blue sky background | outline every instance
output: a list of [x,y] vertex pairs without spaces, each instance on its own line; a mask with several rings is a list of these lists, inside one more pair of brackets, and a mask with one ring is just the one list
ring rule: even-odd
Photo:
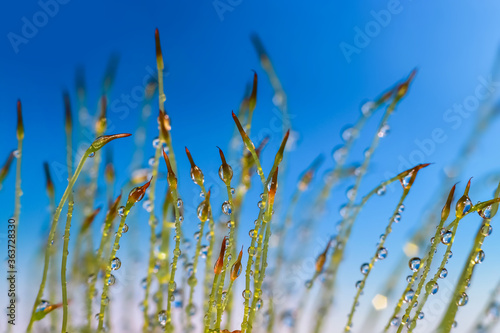
[[[36,252],[44,239],[43,232],[48,220],[42,161],[65,163],[62,90],[68,89],[76,111],[75,68],[83,64],[88,91],[88,109],[94,114],[100,93],[103,74],[110,54],[119,53],[119,67],[109,102],[119,106],[122,94],[131,94],[155,66],[153,29],[160,28],[165,61],[169,73],[165,81],[166,107],[172,119],[172,134],[181,172],[179,179],[185,202],[197,202],[191,196],[196,190],[189,178],[188,163],[182,148],[188,146],[200,168],[215,172],[220,163],[215,146],[227,147],[234,128],[230,112],[237,109],[246,85],[251,79],[251,69],[256,69],[260,77],[258,102],[254,117],[254,134],[269,127],[273,117],[272,90],[249,39],[251,33],[259,33],[287,93],[293,129],[298,135],[296,147],[290,154],[286,182],[281,188],[284,201],[289,200],[296,179],[319,153],[327,157],[320,174],[332,166],[331,149],[341,143],[340,130],[357,120],[361,103],[378,95],[417,67],[418,73],[409,93],[390,121],[391,135],[383,139],[359,193],[366,193],[390,173],[398,173],[403,159],[436,164],[421,172],[407,202],[403,222],[396,226],[388,241],[389,258],[375,266],[355,321],[359,321],[389,268],[396,264],[404,241],[419,226],[421,217],[443,174],[443,170],[455,157],[474,126],[477,116],[476,108],[454,128],[455,122],[446,121],[447,110],[473,96],[484,80],[489,80],[500,39],[498,16],[500,5],[496,1],[429,2],[401,0],[398,5],[391,1],[339,2],[322,1],[314,3],[275,1],[242,1],[220,17],[212,2],[183,1],[107,2],[70,0],[30,38],[15,51],[8,37],[11,32],[22,36],[23,17],[33,22],[33,16],[42,10],[37,1],[9,2],[0,13],[0,74],[1,139],[0,160],[15,148],[16,99],[22,99],[26,132],[23,162],[23,192],[18,245],[20,305],[24,310],[31,306],[38,278],[31,280],[31,273],[39,274]],[[360,278],[359,265],[369,259],[399,194],[399,189],[368,204],[355,227],[339,281],[341,298],[329,325],[339,331],[354,295],[354,282]],[[498,170],[499,160],[496,151],[498,120],[494,118],[462,176],[458,191],[462,191],[468,177],[475,176],[470,195],[473,201],[489,199],[498,181],[484,182],[484,176]],[[486,261],[478,269],[471,288],[467,315],[461,316],[457,332],[462,332],[482,306],[482,301],[498,279],[498,236],[495,230],[485,243]],[[388,24],[370,38],[369,44],[347,60],[339,46],[342,42],[354,45],[357,27],[363,29],[374,20],[373,14],[393,6],[398,8]],[[461,269],[479,222],[478,218],[468,217],[460,228],[447,282],[454,282]],[[338,208],[346,200],[343,188],[334,192],[327,212],[314,230],[312,239],[324,240],[339,219]],[[125,184],[134,140],[111,143],[116,160],[118,184]],[[129,115],[120,120],[121,112],[111,107],[108,114],[116,132],[134,132],[140,110],[138,106],[128,108]],[[0,218],[5,222],[13,213],[14,175],[13,168],[0,192]],[[372,137],[382,112],[377,112],[362,134],[350,162],[358,162]],[[434,129],[441,129],[446,139],[424,155],[424,160],[414,159],[422,149],[415,143],[431,138]],[[246,235],[255,217],[259,192],[257,188],[248,195],[255,200],[245,210],[242,235]],[[267,171],[283,134],[275,131],[262,159]],[[146,251],[148,230],[145,217],[134,228]],[[312,199],[315,191],[308,192],[297,216],[299,221],[307,210],[306,203]],[[57,196],[61,196],[66,184],[65,175],[55,180]],[[150,117],[148,124],[148,143],[155,137],[156,122]],[[311,245],[303,256],[316,256],[319,247]],[[186,224],[188,235],[195,231],[197,222]],[[208,185],[221,186],[221,182],[210,177]],[[145,157],[153,155],[153,147],[147,144]],[[20,314],[17,320],[26,321],[26,315]],[[221,195],[215,199],[219,205],[224,199]],[[159,186],[162,191],[166,181],[160,180]]]

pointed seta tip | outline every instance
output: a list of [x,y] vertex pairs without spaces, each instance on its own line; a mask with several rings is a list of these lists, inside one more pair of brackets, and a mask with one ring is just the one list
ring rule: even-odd
[[236,119],[237,119],[237,117],[233,110],[232,111],[232,117]]
[[127,133],[121,133],[119,134],[111,135],[108,137],[112,137],[113,139],[120,138],[129,137],[133,134]]
[[150,180],[148,182],[141,186],[141,187],[144,191],[150,186],[152,179],[153,181],[153,176],[151,176]]
[[218,148],[221,159],[223,164],[227,164],[225,158],[224,154],[221,148],[217,146],[216,147]]
[[155,28],[155,37],[159,37],[159,29],[157,28]]
[[471,181],[473,177],[471,177],[468,182],[466,186],[465,193],[465,195],[468,195],[469,190],[471,185]]
[[169,158],[165,151],[163,150],[162,149],[163,156],[167,166],[168,172],[169,173],[173,173],[173,171],[170,163]]

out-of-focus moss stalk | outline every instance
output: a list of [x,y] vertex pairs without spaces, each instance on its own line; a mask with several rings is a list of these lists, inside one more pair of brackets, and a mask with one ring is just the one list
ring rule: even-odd
[[2,187],[3,182],[7,175],[13,160],[15,156],[15,151],[11,151],[13,152],[9,153],[8,157],[5,163],[0,171],[0,190]]
[[[23,148],[24,131],[24,127],[22,113],[22,107],[21,102],[22,101],[18,100],[17,105],[17,127],[16,134],[18,142],[18,146],[15,156],[17,157],[16,166],[15,196],[14,211],[14,217],[16,228],[18,228],[19,224],[19,220],[21,203],[20,199],[22,194],[21,183],[21,167]],[[17,233],[15,233],[15,241],[17,241]]]

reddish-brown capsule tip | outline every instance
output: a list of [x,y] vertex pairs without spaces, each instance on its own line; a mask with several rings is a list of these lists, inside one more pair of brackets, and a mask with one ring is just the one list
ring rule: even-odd
[[265,146],[266,146],[269,141],[269,136],[265,136],[267,137],[264,137],[256,149],[256,152],[257,156],[260,156],[260,154]]
[[196,165],[194,161],[190,152],[186,146],[185,148],[186,154],[190,163],[191,167],[192,168],[196,167]]
[[0,183],[2,182],[5,177],[6,177],[12,163],[15,156],[15,152],[13,150],[8,156],[8,157],[5,163],[0,171]]
[[471,183],[471,181],[473,177],[471,177],[468,182],[466,188],[464,192],[464,195],[468,195],[470,189]]
[[163,156],[167,166],[168,171],[167,176],[167,180],[171,190],[175,190],[177,187],[177,179],[173,170],[170,163],[168,155],[166,154],[164,150],[163,151]]
[[279,149],[275,157],[275,163],[276,165],[280,163],[282,161],[285,148],[288,138],[289,138],[290,130],[287,130],[287,131],[283,139]]
[[230,278],[233,282],[240,274],[241,272],[241,267],[242,267],[241,263],[243,252],[243,245],[236,261],[232,266],[230,274]]
[[151,182],[153,178],[152,176],[151,178],[148,182],[141,186],[135,188],[130,191],[128,200],[130,203],[134,203],[138,202],[142,200],[145,194],[147,189],[150,185]]
[[17,138],[18,140],[22,140],[24,137],[24,127],[22,113],[22,107],[21,102],[19,99],[17,102]]
[[224,153],[223,152],[220,148],[220,147],[217,146],[217,147],[219,151],[220,157],[223,165],[227,165],[227,163],[225,159]]
[[155,31],[155,38],[156,56],[158,69],[161,70],[164,68],[163,58],[162,53],[160,41],[160,37],[158,28],[156,28]]
[[318,257],[315,264],[316,272],[320,274],[323,269],[324,265],[326,261],[326,257],[329,249],[331,245],[332,239],[330,239],[325,249]]
[[413,80],[416,74],[417,70],[416,68],[412,70],[406,81],[399,85],[396,89],[396,99],[400,99],[405,96],[408,90],[408,88],[410,84]]
[[228,238],[229,237],[225,236],[222,242],[221,247],[220,253],[218,258],[214,266],[214,273],[218,275],[219,274],[222,272],[223,266],[224,256],[226,247],[226,243]]
[[70,132],[72,128],[72,123],[71,104],[69,95],[67,91],[66,90],[63,94],[64,107],[65,111],[65,126],[66,132]]
[[274,173],[271,181],[269,193],[269,197],[270,205],[273,205],[278,184],[277,185],[278,179],[278,173],[279,169],[277,166],[275,173]]
[[103,133],[106,129],[107,122],[106,115],[107,103],[107,99],[105,95],[104,94],[101,98],[101,112],[98,119],[97,120],[95,126],[95,130],[98,135]]
[[456,188],[456,184],[455,184],[450,191],[446,202],[442,210],[441,215],[441,220],[445,222],[448,217],[450,212],[450,209],[454,194]]
[[161,139],[166,142],[169,140],[169,131],[171,130],[170,119],[166,112],[160,109],[159,114],[158,121],[160,129]]
[[111,216],[116,216],[118,209],[118,207],[122,197],[122,196],[121,192],[120,194],[110,206],[110,207],[106,216],[106,218],[110,217]]
[[82,224],[81,231],[82,232],[86,231],[88,229],[95,219],[95,218],[100,211],[102,207],[98,207],[92,214],[86,217]]
[[226,161],[223,151],[218,147],[219,151],[219,152],[222,163],[221,167],[219,169],[219,176],[222,181],[227,185],[229,186],[232,178],[233,176],[233,171],[231,167]]
[[43,167],[44,165],[44,171],[46,179],[46,189],[49,196],[52,197],[54,196],[54,184],[53,184],[50,172],[49,166],[47,162],[44,162]]
[[235,123],[238,129],[238,130],[244,141],[246,144],[246,139],[248,139],[248,137],[241,124],[236,114],[232,110],[232,116]]
[[123,133],[121,134],[107,135],[101,136],[96,139],[95,139],[90,148],[91,148],[91,152],[96,152],[102,148],[105,145],[111,141],[115,140],[115,139],[127,137],[131,136],[132,135],[127,133]]
[[254,71],[253,85],[252,90],[248,103],[249,112],[252,113],[255,108],[256,104],[257,92],[257,73]]

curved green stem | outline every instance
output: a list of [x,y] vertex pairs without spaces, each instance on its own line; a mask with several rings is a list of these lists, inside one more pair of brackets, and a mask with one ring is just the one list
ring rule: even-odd
[[36,299],[32,309],[32,313],[30,321],[27,330],[30,333],[34,322],[36,309],[42,297],[46,281],[50,258],[51,250],[58,221],[60,215],[63,207],[70,194],[75,183],[92,148],[89,148],[83,155],[79,163],[75,172],[71,178],[67,187],[62,197],[54,214],[45,251],[44,267],[43,270],[42,279]]

